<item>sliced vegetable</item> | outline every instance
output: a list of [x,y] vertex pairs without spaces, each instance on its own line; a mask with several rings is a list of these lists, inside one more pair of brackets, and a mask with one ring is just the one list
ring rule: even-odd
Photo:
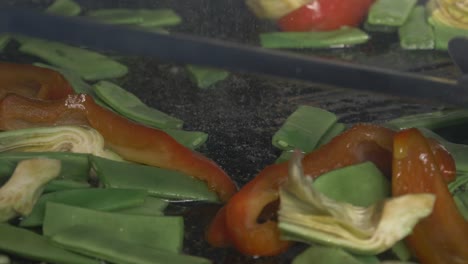
[[0,132],[0,152],[16,151],[39,152],[43,151],[60,152],[86,153],[104,157],[116,160],[122,160],[118,155],[109,150],[104,148],[104,139],[95,129],[83,126],[54,126],[52,127],[45,127],[29,128]]
[[255,15],[260,18],[269,19],[278,19],[287,14],[293,11],[310,2],[310,0],[246,0],[246,4]]
[[398,26],[402,26],[407,20],[412,10],[415,6],[418,0],[376,0],[374,4],[370,7],[367,20],[368,23],[374,25]]
[[372,264],[378,264],[380,263],[377,257],[373,256],[367,256],[353,255],[340,248],[317,246],[312,246],[294,258],[292,264],[308,264],[312,263],[317,264],[367,264],[365,263]]
[[93,51],[68,45],[61,43],[48,41],[40,39],[28,38],[23,37],[19,51],[27,54],[36,56],[56,66],[74,71],[80,75],[84,80],[93,81],[103,79],[116,78],[121,77],[127,74],[128,70],[126,66],[106,56]]
[[52,202],[103,211],[110,211],[128,208],[138,206],[143,204],[147,196],[146,191],[118,189],[104,189],[91,188],[87,189],[71,190],[62,191],[46,194],[41,196],[35,205],[31,213],[22,219],[19,226],[26,227],[41,226],[44,218],[46,203],[48,202]]
[[182,145],[190,149],[196,149],[205,143],[208,139],[208,134],[204,132],[198,131],[189,131],[177,129],[161,129],[175,139],[178,142]]
[[0,223],[0,234],[2,235],[2,239],[0,239],[0,251],[33,260],[44,261],[52,263],[86,264],[99,264],[100,262],[92,258],[89,258],[82,255],[73,253],[58,246],[53,243],[48,239],[34,232],[22,228],[18,228],[7,224]]
[[418,130],[413,128],[399,132],[395,137],[394,143],[393,166],[392,191],[394,196],[423,193],[432,193],[436,198],[433,212],[429,217],[418,223],[411,234],[406,241],[413,254],[416,256],[421,263],[466,263],[468,260],[468,239],[468,224],[458,210],[438,167],[440,166],[431,152],[428,141]]
[[211,190],[216,191],[221,200],[226,201],[236,192],[237,187],[230,177],[213,161],[183,146],[163,131],[138,124],[97,105],[89,95],[77,94],[51,102],[22,97],[12,94],[0,101],[0,129],[7,130],[16,129],[27,126],[41,126],[65,124],[89,125],[98,131],[104,138],[107,146],[127,160],[181,172],[206,182]]
[[284,239],[335,246],[337,246],[358,254],[378,254],[390,248],[397,242],[408,235],[416,224],[431,213],[434,205],[435,198],[434,194],[410,194],[387,200],[382,203],[378,203],[368,207],[358,207],[331,199],[321,193],[313,187],[311,178],[304,177],[301,161],[301,155],[296,155],[291,162],[288,180],[280,189],[279,228]]
[[138,245],[117,239],[109,233],[104,232],[100,229],[95,229],[84,226],[78,225],[64,231],[58,233],[52,237],[53,241],[70,250],[78,253],[95,257],[112,263],[123,264],[164,264],[168,263],[181,264],[207,264],[211,263],[208,259],[175,253],[167,251],[150,248]]
[[468,111],[464,109],[449,109],[447,110],[443,110],[432,112],[410,115],[405,116],[390,120],[385,125],[391,128],[396,129],[401,129],[417,127],[418,128],[424,128],[432,130],[447,127],[464,123],[468,122]]
[[81,12],[81,6],[72,0],[55,0],[45,11],[45,12],[50,13],[57,15],[70,16],[75,16],[80,14]]
[[296,48],[300,49],[305,48],[328,48],[341,47],[365,43],[369,40],[369,35],[357,28],[344,27],[336,30],[323,32],[273,32],[260,34],[260,40],[262,47],[269,48]]
[[11,39],[11,36],[7,34],[3,34],[1,35],[0,36],[0,51],[1,53],[4,49],[9,43]]
[[214,192],[210,190],[204,183],[179,172],[143,165],[119,162],[114,161],[97,157],[91,157],[92,165],[103,185],[108,188],[119,188],[145,190],[151,195],[162,198],[182,200],[200,200],[217,202],[218,198]]
[[93,229],[97,229],[104,234],[112,235],[116,240],[120,240],[137,245],[174,252],[180,252],[182,247],[184,230],[182,217],[156,216],[145,216],[124,214],[105,212],[93,210],[50,202],[46,204],[46,212],[43,227],[43,233],[50,238],[73,227],[78,226],[85,226]]
[[328,143],[335,137],[337,136],[346,130],[347,126],[343,123],[336,123],[331,127],[327,130],[327,131],[320,139],[317,144],[317,147],[319,147]]
[[431,16],[428,20],[431,25],[432,25],[434,29],[435,39],[435,48],[439,50],[447,50],[448,48],[448,44],[450,40],[456,37],[467,37],[468,35],[468,29],[464,29],[448,26],[443,23],[433,16]]
[[432,0],[429,4],[432,9],[432,17],[436,20],[449,27],[468,30],[468,10],[467,6],[466,1],[462,0],[455,1],[451,0],[450,1],[442,0]]
[[141,123],[158,128],[181,128],[183,124],[183,121],[153,108],[149,107],[145,104],[136,96],[116,84],[106,81],[101,81],[92,86],[96,95],[113,109],[126,117]]
[[0,62],[0,84],[2,88],[0,90],[0,98],[3,98],[7,94],[12,93],[24,96],[48,100],[52,100],[65,97],[68,95],[73,93],[73,89],[59,73],[49,69],[45,69],[26,64],[17,64],[4,62]]
[[229,76],[229,72],[224,70],[207,67],[205,67],[194,65],[189,65],[185,67],[189,73],[191,78],[196,85],[200,88],[204,89],[208,88],[218,82],[224,80]]
[[[71,86],[73,89],[75,93],[83,93],[87,94],[94,95],[94,90],[93,92],[92,86],[85,82],[79,75],[74,72],[70,70],[64,69],[41,63],[34,63],[33,65],[38,67],[50,69],[57,72],[61,74]],[[96,98],[95,96],[92,97]]]
[[371,24],[367,21],[365,21],[363,25],[363,29],[367,32],[374,32],[389,33],[393,33],[398,31],[399,27],[395,26],[379,25],[375,25]]
[[272,144],[276,147],[283,150],[292,150],[298,148],[302,151],[308,153],[316,148],[320,140],[337,121],[337,116],[329,111],[314,107],[302,105],[297,108],[286,120],[277,132],[273,135]]
[[282,17],[278,22],[279,27],[284,31],[309,31],[314,30],[321,31],[336,30],[345,26],[352,27],[356,27],[362,22],[366,15],[370,6],[375,0],[349,0],[345,1],[339,0],[313,0],[308,3]]
[[398,34],[399,32],[400,46],[404,49],[413,50],[430,49],[434,49],[435,45],[434,35],[433,30],[431,26],[427,21],[426,11],[425,7],[421,6],[415,6],[411,12],[407,20],[399,29]]
[[[233,196],[227,204],[224,213],[218,213],[208,229],[207,238],[216,237],[215,241],[208,241],[215,246],[231,244],[242,253],[248,255],[275,255],[287,249],[291,243],[280,239],[280,234],[276,221],[268,219],[259,223],[257,219],[267,205],[275,202],[279,198],[278,187],[286,181],[288,172],[287,162],[268,166],[262,170],[253,180],[248,183],[237,193]],[[306,155],[303,163],[306,175],[315,178],[326,172],[342,167],[367,161],[373,161],[386,176],[390,174],[392,142],[394,132],[386,128],[364,124],[355,126],[341,134],[324,146]],[[273,212],[269,212],[275,214],[277,208],[273,207]]]
[[3,153],[0,153],[0,166],[1,170],[0,175],[0,179],[4,178],[7,179],[11,176],[18,163],[23,160],[39,158],[61,160],[61,169],[59,175],[51,182],[48,185],[55,181],[64,180],[69,180],[78,183],[87,183],[89,176],[90,168],[90,164],[88,159],[88,155],[77,153],[51,152],[7,152]]
[[454,195],[454,201],[459,211],[463,216],[466,221],[468,221],[468,192],[459,192]]
[[100,21],[105,23],[127,25],[136,25],[144,27],[149,27],[153,28],[160,27],[172,26],[180,24],[183,19],[171,9],[134,9],[117,8],[113,9],[100,9],[88,11],[86,15],[92,18]]
[[19,215],[28,215],[32,210],[34,205],[42,192],[45,184],[59,175],[61,165],[59,160],[47,159],[32,159],[19,162],[12,176],[0,189],[0,222],[7,221]]
[[169,203],[167,201],[162,199],[151,197],[146,197],[144,202],[141,205],[119,210],[116,210],[116,212],[124,214],[133,214],[140,215],[157,216],[164,215],[164,211]]
[[359,164],[348,166],[327,172],[316,179],[313,183],[313,187],[327,197],[339,202],[345,202],[356,206],[367,207],[383,200],[390,196],[391,192],[390,187],[390,182],[374,164],[370,162],[365,162]]

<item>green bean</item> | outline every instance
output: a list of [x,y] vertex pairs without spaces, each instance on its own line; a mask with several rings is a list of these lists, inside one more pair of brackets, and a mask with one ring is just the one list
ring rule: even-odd
[[363,25],[364,30],[368,32],[375,32],[388,33],[392,33],[397,32],[399,27],[395,26],[379,25],[375,25],[371,24],[367,21],[365,21]]
[[15,36],[15,38],[19,40],[21,44],[19,51],[27,54],[36,56],[56,66],[70,70],[79,74],[84,80],[93,81],[102,79],[115,78],[121,77],[127,74],[128,68],[120,63],[106,56],[93,51],[68,45],[61,43],[21,36],[22,37]]
[[181,128],[183,124],[183,121],[144,104],[139,98],[116,84],[106,81],[101,81],[92,86],[96,95],[113,109],[117,112],[128,118],[153,127],[162,128]]
[[99,261],[63,249],[57,246],[48,239],[34,232],[21,228],[16,227],[6,224],[0,224],[0,232],[1,236],[0,243],[0,251],[6,253],[33,260],[44,261],[52,263],[83,264],[99,264]]
[[260,42],[262,47],[269,48],[292,48],[296,49],[309,48],[327,48],[340,47],[365,43],[369,40],[369,35],[357,28],[344,27],[340,29],[332,31],[314,32],[273,32],[260,34]]
[[340,134],[344,131],[346,130],[346,125],[342,123],[335,123],[328,129],[326,133],[322,136],[317,144],[317,147],[319,147],[326,144],[332,140],[332,139]]
[[368,17],[367,22],[372,25],[401,26],[405,23],[418,0],[377,0],[371,7],[368,13]]
[[213,68],[194,65],[187,65],[186,68],[192,81],[200,88],[204,89],[208,88],[218,82],[224,80],[229,76],[229,72],[221,69],[217,69]]
[[342,263],[351,264],[376,264],[380,263],[376,256],[366,256],[354,255],[343,250],[344,249],[329,247],[317,246],[309,247],[309,248],[294,258],[292,264],[307,264],[311,263],[318,264],[344,264]]
[[208,134],[200,131],[188,131],[177,129],[161,129],[175,139],[176,141],[190,149],[195,149],[199,147],[204,144],[207,140],[208,138]]
[[108,211],[123,209],[131,207],[138,206],[143,204],[147,195],[146,191],[136,190],[114,189],[103,189],[92,188],[88,189],[69,190],[50,193],[41,196],[34,207],[32,212],[20,221],[20,226],[27,227],[40,226],[43,222],[46,204],[48,202],[53,202],[80,207],[97,210]]
[[208,264],[212,262],[204,258],[180,254],[141,246],[117,239],[110,233],[104,232],[100,229],[93,229],[86,226],[78,225],[74,227],[58,233],[52,237],[52,240],[69,250],[86,255],[92,256],[112,263],[121,264],[164,264],[169,263],[180,264]]
[[162,199],[151,197],[146,197],[146,198],[142,205],[137,206],[129,208],[118,210],[116,210],[116,212],[124,214],[133,214],[140,215],[157,216],[164,215],[164,211],[166,208],[168,204],[168,202]]
[[76,153],[56,152],[9,152],[5,153],[0,153],[0,183],[6,181],[12,174],[18,162],[22,160],[36,158],[44,158],[57,159],[61,161],[62,167],[58,177],[47,184],[44,190],[46,192],[74,188],[84,188],[89,186],[88,179],[90,168],[90,164],[88,159],[88,155]]
[[79,224],[88,228],[97,229],[104,233],[111,234],[116,240],[120,240],[137,245],[174,252],[180,252],[182,248],[184,232],[183,218],[176,216],[146,216],[125,214],[106,212],[49,202],[46,205],[45,216],[43,226],[43,232],[45,236],[51,237]]
[[106,188],[118,188],[147,190],[150,195],[161,198],[184,200],[199,200],[217,202],[218,198],[216,194],[210,190],[204,182],[179,172],[143,165],[113,161],[94,156],[91,159],[92,166],[100,180]]
[[72,0],[55,0],[52,5],[51,5],[47,8],[45,12],[50,13],[57,15],[68,16],[75,16],[80,14],[81,10],[81,6]]
[[307,153],[315,149],[320,140],[337,121],[337,118],[335,114],[319,108],[308,106],[299,106],[296,111],[289,116],[279,130],[274,135],[272,139],[272,144],[276,147],[283,150],[290,150],[298,148]]
[[155,28],[158,27],[172,26],[180,24],[182,20],[180,16],[176,14],[173,10],[169,9],[135,9],[115,8],[113,9],[101,9],[89,11],[86,15],[94,19],[98,20],[102,22],[111,24],[130,25],[137,25],[143,27]]
[[423,49],[434,49],[435,45],[433,29],[427,22],[426,11],[425,7],[421,6],[416,6],[412,11],[409,16],[405,24],[400,27],[398,33],[399,33],[400,45],[403,49],[415,50],[416,49],[420,50]]
[[346,202],[356,206],[367,207],[380,201],[385,199],[390,196],[390,184],[386,177],[382,173],[372,162],[365,162],[360,164],[348,166],[325,173],[316,179],[313,183],[314,187],[328,197],[340,202]]
[[444,110],[425,113],[419,114],[409,115],[390,120],[384,125],[394,129],[402,129],[415,127],[422,128],[426,128],[432,130],[440,128],[445,127],[451,126],[468,122],[468,110],[464,109],[455,109],[453,110]]
[[444,51],[448,49],[448,44],[450,40],[456,37],[467,37],[468,35],[468,30],[466,29],[457,28],[449,26],[439,21],[431,16],[428,20],[431,25],[433,26],[435,38],[435,48],[439,50],[444,50]]
[[4,34],[0,35],[0,52],[2,52],[9,43],[11,39],[11,36],[7,34]]

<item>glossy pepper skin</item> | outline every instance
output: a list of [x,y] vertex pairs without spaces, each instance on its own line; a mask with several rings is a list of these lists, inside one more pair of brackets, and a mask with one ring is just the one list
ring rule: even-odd
[[417,224],[412,234],[405,240],[415,256],[419,259],[420,263],[429,264],[455,264],[468,263],[468,223],[459,212],[443,178],[437,159],[434,157],[427,139],[417,129],[407,129],[395,135],[393,160],[392,193],[395,196],[411,193],[432,193],[437,196],[432,214]]
[[0,83],[1,87],[0,92],[0,98],[4,97],[7,94],[12,93],[21,95],[27,97],[42,99],[52,100],[66,97],[68,95],[74,93],[72,88],[62,75],[52,70],[31,65],[25,64],[20,64],[1,62],[0,65]]
[[8,95],[0,101],[0,130],[9,130],[32,127],[55,125],[89,125],[101,133],[105,140],[106,145],[125,159],[136,162],[182,172],[206,182],[210,188],[216,192],[222,201],[226,201],[236,192],[237,187],[227,174],[211,160],[183,146],[163,131],[135,123],[115,113],[96,104],[91,96],[83,94],[73,94],[60,99],[50,101],[40,100],[14,95]]
[[353,27],[357,26],[362,22],[374,0],[314,0],[290,13],[278,20],[278,24],[281,30],[286,31],[325,31],[336,30],[344,26],[348,26]]
[[[278,189],[287,177],[288,169],[288,163],[282,163],[268,166],[238,192],[231,199],[217,214],[207,230],[206,239],[212,245],[217,247],[234,246],[237,250],[246,255],[254,255],[265,256],[276,255],[286,250],[291,243],[280,239],[280,234],[276,222],[272,220],[260,223],[256,220],[265,206],[278,199]],[[393,143],[394,131],[380,126],[365,124],[358,124],[335,138],[330,142],[317,150],[306,155],[302,161],[305,174],[315,178],[331,170],[366,161],[370,161],[377,165],[384,174],[391,177]],[[455,165],[449,153],[436,140],[430,140],[431,150],[438,159],[448,161],[439,167],[444,170],[444,175],[449,181],[455,178]]]
[[[215,246],[221,246],[231,243],[237,250],[246,255],[259,256],[267,256],[276,255],[286,250],[291,242],[281,240],[276,221],[270,220],[258,224],[257,220],[265,206],[277,200],[279,196],[278,187],[287,179],[288,169],[288,163],[281,163],[268,166],[231,198],[225,207],[224,212],[219,212],[208,229],[207,237],[208,241]],[[340,135],[327,144],[317,150],[306,155],[303,160],[303,166],[306,176],[317,177],[325,172],[345,166],[371,160],[383,171],[390,176],[393,130],[373,125],[361,124],[353,127]]]

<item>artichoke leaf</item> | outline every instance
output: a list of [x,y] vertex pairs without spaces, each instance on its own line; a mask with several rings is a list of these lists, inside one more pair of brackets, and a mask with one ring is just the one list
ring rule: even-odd
[[19,215],[25,216],[31,212],[34,205],[43,191],[45,185],[51,180],[55,178],[59,175],[61,168],[61,163],[59,160],[38,158],[39,159],[31,159],[20,161],[18,164],[9,180],[0,188],[0,222],[7,221]]
[[378,254],[390,248],[397,242],[409,235],[416,224],[422,219],[431,214],[436,197],[432,194],[411,194],[387,199],[368,207],[358,207],[347,203],[335,201],[327,197],[315,189],[312,184],[312,178],[304,176],[301,163],[301,155],[298,151],[291,159],[288,180],[280,189],[279,227],[283,239],[311,243],[316,243],[341,247],[351,252],[359,254]]
[[114,160],[123,160],[120,156],[113,152],[105,148],[105,144],[104,139],[98,131],[90,127],[84,126],[77,126],[66,125],[62,126],[54,126],[29,128],[0,132],[0,152],[10,152],[14,151],[21,152],[62,152],[85,153]]

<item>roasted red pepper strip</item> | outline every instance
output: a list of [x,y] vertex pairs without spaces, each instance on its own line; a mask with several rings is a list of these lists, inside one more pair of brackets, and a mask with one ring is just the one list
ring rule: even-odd
[[424,219],[417,224],[412,233],[406,240],[411,250],[421,263],[428,264],[455,264],[468,263],[468,223],[459,212],[442,176],[438,162],[432,153],[428,142],[424,136],[416,129],[409,129],[400,132],[395,136],[393,162],[392,191],[394,196],[412,193],[432,193],[436,195],[436,199],[433,211],[430,216]]
[[[208,228],[206,239],[211,245],[220,247],[231,244],[242,253],[248,255],[275,255],[287,249],[289,242],[279,240],[279,231],[275,222],[258,223],[257,220],[260,213],[266,205],[278,199],[278,188],[286,178],[288,173],[287,163],[282,163],[269,166],[259,173],[254,179],[241,189],[215,217]],[[366,161],[371,161],[379,167],[387,176],[391,176],[393,137],[396,132],[379,126],[361,124],[355,126],[316,151],[306,155],[303,160],[303,166],[306,176],[317,177],[331,170]],[[455,166],[449,153],[436,140],[431,140],[431,149],[440,160],[448,160],[441,167],[445,172],[447,178],[453,179],[455,174]]]
[[[216,245],[232,243],[235,248],[245,255],[266,256],[279,254],[287,249],[290,243],[280,239],[279,232],[276,222],[271,220],[261,223],[256,222],[259,216],[265,206],[278,199],[278,189],[288,176],[288,163],[270,165],[264,169],[251,181],[242,188],[238,193],[234,195],[225,207],[225,215],[219,212],[208,230],[208,240]],[[307,154],[303,160],[305,174],[312,177],[316,177],[328,171],[345,166],[369,160],[375,162],[385,173],[390,174],[393,131],[383,127],[362,124],[355,126],[334,139],[330,143],[311,153]],[[217,237],[216,241],[210,241],[211,237]],[[226,224],[222,225],[223,218]]]
[[281,18],[278,22],[279,27],[284,31],[322,31],[335,30],[345,26],[358,26],[364,18],[374,0],[314,0],[309,3]]
[[26,64],[18,64],[1,62],[0,65],[0,98],[4,97],[6,94],[11,93],[33,98],[46,99],[52,100],[66,97],[68,95],[74,93],[73,89],[65,79],[58,73],[52,70],[47,69]]
[[72,125],[89,125],[102,134],[108,147],[123,157],[128,160],[182,172],[204,181],[216,192],[222,201],[226,201],[236,192],[237,188],[234,183],[226,173],[212,161],[201,155],[183,146],[163,131],[151,128],[135,123],[96,104],[90,95],[74,94],[61,99],[50,101],[39,100],[13,95],[6,96],[0,103],[0,129],[7,130],[38,126],[59,125],[65,124]]

